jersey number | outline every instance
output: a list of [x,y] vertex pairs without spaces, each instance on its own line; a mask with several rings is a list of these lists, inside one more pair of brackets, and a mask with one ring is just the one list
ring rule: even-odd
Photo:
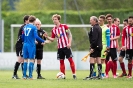
[[31,28],[24,28],[24,32],[25,36],[29,36],[29,34],[31,30]]

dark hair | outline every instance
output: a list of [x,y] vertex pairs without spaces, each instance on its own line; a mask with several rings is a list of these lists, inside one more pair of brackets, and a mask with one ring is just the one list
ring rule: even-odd
[[28,22],[33,22],[37,19],[36,18],[35,16],[30,16],[28,20],[30,21]]
[[118,21],[116,20],[120,18],[115,18],[114,17],[113,22],[116,21]]
[[24,22],[28,20],[29,16],[30,15],[25,15],[23,18],[23,20]]
[[114,17],[110,14],[107,14],[106,17],[106,19],[109,17],[113,18]]
[[132,18],[133,20],[133,16],[129,16],[128,19]]
[[128,19],[124,19],[123,21],[128,23]]

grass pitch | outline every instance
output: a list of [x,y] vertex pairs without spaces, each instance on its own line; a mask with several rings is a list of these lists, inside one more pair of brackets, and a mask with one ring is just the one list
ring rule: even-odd
[[[21,79],[15,80],[16,79],[12,79],[12,76],[13,72],[11,71],[3,70],[5,71],[1,70],[0,73],[0,88],[132,88],[133,86],[133,79],[127,79],[126,77],[114,79],[112,76],[111,71],[110,74],[110,78],[107,79],[105,78],[101,80],[83,80],[83,78],[85,78],[89,73],[89,71],[83,70],[84,71],[79,70],[76,72],[77,76],[77,80],[74,80],[72,77],[71,71],[67,70],[66,73],[66,79],[56,79],[56,75],[59,71],[55,70],[57,71],[43,71],[41,72],[42,76],[46,78],[47,79],[36,79],[37,75],[35,71],[35,69],[33,75],[34,80],[23,80],[22,77],[22,73],[20,69],[18,72],[18,74]],[[118,72],[121,73],[121,71]]]

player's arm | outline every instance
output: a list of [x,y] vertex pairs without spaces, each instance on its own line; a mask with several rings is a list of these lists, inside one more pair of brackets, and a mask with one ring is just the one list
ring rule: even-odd
[[45,41],[45,43],[51,43],[51,41],[47,39],[46,39],[45,35],[48,33],[44,32],[43,34],[43,38]]
[[55,33],[54,35],[53,30],[50,38],[46,32],[44,35],[45,37],[52,42],[53,42],[55,38]]
[[18,38],[21,34],[22,36],[23,27],[24,26],[21,26],[18,33]]
[[21,32],[21,37],[20,35],[22,42],[24,42],[24,36],[25,38],[24,30],[24,26]]
[[98,29],[95,27],[93,27],[93,29],[92,36],[93,36],[91,40],[92,40],[90,48],[91,46],[91,49],[95,49],[97,46],[98,33]]
[[116,40],[120,38],[120,36],[115,36],[114,38],[110,38],[110,40]]
[[106,42],[108,49],[110,46],[110,30],[108,28],[106,31]]
[[25,36],[23,30],[22,32],[21,39],[24,43],[24,38]]
[[34,32],[34,38],[37,38],[35,39],[43,43],[46,41],[42,39],[38,36],[37,31],[36,29]]
[[72,35],[70,29],[67,29],[66,32],[67,32],[68,40],[68,46],[71,47],[72,39]]
[[120,30],[117,26],[117,32],[115,37],[113,38],[110,39],[112,40],[116,40],[120,38]]
[[45,37],[52,42],[54,41],[54,38],[47,36]]
[[122,34],[122,50],[125,50],[126,46],[125,42],[126,36],[126,31],[127,30],[123,29]]

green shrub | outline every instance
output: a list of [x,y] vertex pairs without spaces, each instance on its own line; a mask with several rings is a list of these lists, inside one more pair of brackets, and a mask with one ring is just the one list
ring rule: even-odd
[[[60,14],[62,16],[61,23],[65,22],[64,21],[64,11],[46,11],[48,12],[42,11],[29,12],[31,11],[27,12],[2,12],[2,17],[4,20],[4,43],[5,41],[4,50],[5,52],[9,52],[10,50],[11,45],[10,42],[10,37],[11,39],[10,32],[10,25],[13,24],[23,24],[23,16],[27,14],[34,15],[42,21],[42,24],[53,24],[52,20],[51,19],[52,15],[58,13],[56,14]],[[133,10],[131,9],[128,10],[122,9],[119,10],[99,10],[101,11],[96,10],[92,11],[88,11],[80,12],[80,14],[85,24],[89,24],[89,17],[93,15],[98,16],[102,14],[105,15],[109,13],[113,14],[114,17],[119,17],[121,21],[122,24],[122,20],[123,20],[129,16],[129,15],[133,15]],[[84,51],[82,50],[88,50],[89,46],[89,44],[88,37],[86,33],[83,29],[84,28],[70,28],[73,35],[73,42],[72,49],[75,50],[82,51],[80,50]],[[67,18],[66,23],[69,24],[82,24],[81,20],[77,11],[67,11],[66,14]],[[47,51],[55,51],[56,49],[56,40],[53,44],[49,44],[45,45],[45,46],[44,50]],[[15,36],[14,41],[15,39],[14,43],[15,45],[18,30],[13,31],[15,32]],[[45,28],[45,29],[49,34],[50,36],[51,28]],[[86,29],[89,30],[89,28]],[[19,29],[18,27],[17,29]]]

